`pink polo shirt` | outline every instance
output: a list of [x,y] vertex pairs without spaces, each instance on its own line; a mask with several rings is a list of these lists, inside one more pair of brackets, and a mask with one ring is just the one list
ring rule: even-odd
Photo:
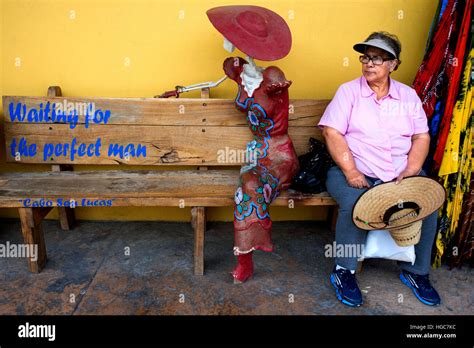
[[365,77],[361,77],[341,85],[325,111],[318,125],[321,128],[328,126],[336,129],[343,135],[354,158],[356,166],[363,174],[386,181],[394,180],[406,167],[408,155],[412,144],[411,135],[429,132],[427,118],[419,98],[414,89],[390,78],[389,93],[378,101],[376,94],[369,86]]

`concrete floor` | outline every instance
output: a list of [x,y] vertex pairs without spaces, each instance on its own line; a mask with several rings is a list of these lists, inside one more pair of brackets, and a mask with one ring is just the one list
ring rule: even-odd
[[[386,260],[367,260],[358,279],[365,301],[365,305],[355,310],[338,303],[328,279],[334,260],[324,257],[324,245],[333,242],[333,235],[323,222],[274,222],[273,239],[277,250],[273,253],[256,252],[254,278],[241,285],[233,285],[230,273],[235,262],[232,250],[233,231],[231,223],[209,223],[205,246],[205,276],[193,276],[193,233],[189,223],[153,222],[103,222],[79,221],[72,231],[60,231],[57,221],[47,220],[43,224],[49,260],[41,274],[29,274],[25,258],[0,258],[0,314],[211,314],[274,314],[278,315],[359,314],[474,314],[474,279],[472,269],[467,268],[450,270],[445,266],[431,272],[431,279],[441,296],[444,304],[434,308],[421,304],[399,280],[396,263]],[[0,220],[0,243],[22,243],[19,220]],[[125,255],[128,246],[131,254]]]

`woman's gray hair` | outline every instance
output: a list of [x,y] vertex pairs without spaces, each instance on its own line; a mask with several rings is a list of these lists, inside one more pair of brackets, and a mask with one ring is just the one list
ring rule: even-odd
[[399,65],[401,64],[400,56],[401,50],[401,45],[400,41],[396,35],[383,31],[378,31],[380,32],[374,32],[367,37],[366,41],[373,39],[380,39],[387,43],[394,51],[396,54],[396,58],[398,62],[396,68],[395,66],[394,70],[397,70]]

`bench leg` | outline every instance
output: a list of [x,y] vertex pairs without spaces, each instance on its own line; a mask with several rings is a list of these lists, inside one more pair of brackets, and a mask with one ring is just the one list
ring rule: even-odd
[[203,275],[204,269],[204,237],[206,229],[206,212],[205,207],[193,207],[191,210],[191,223],[194,230],[195,239],[194,242],[194,275]]
[[71,230],[74,222],[75,220],[75,216],[74,211],[72,208],[64,207],[58,207],[60,226],[62,230]]
[[327,209],[329,209],[328,214],[328,224],[329,222],[331,232],[335,232],[336,228],[337,219],[338,215],[338,206],[331,206]]
[[[62,230],[71,230],[74,222],[75,220],[75,213],[73,209],[72,208],[64,207],[58,207],[59,219],[60,226]],[[73,167],[70,165],[52,165],[52,171],[58,172],[61,171],[72,171]],[[49,88],[53,88],[55,87],[51,87]]]
[[47,213],[44,209],[38,208],[19,208],[19,212],[22,232],[25,244],[33,245],[37,245],[37,252],[36,259],[33,257],[28,258],[29,270],[32,272],[38,273],[43,269],[47,259],[44,237],[42,227],[42,219]]

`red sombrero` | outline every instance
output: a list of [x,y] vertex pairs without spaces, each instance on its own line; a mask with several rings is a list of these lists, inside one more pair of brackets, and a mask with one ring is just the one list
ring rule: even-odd
[[240,6],[223,6],[213,8],[207,11],[209,19],[216,29],[235,46],[240,50],[251,57],[261,60],[270,61],[280,59],[286,56],[290,52],[292,42],[290,29],[284,19],[274,12],[265,8],[257,6]]

